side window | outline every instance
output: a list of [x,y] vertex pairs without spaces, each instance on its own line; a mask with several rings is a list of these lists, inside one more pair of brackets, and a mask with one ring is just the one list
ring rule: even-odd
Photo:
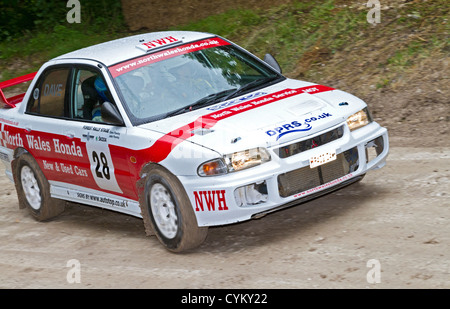
[[106,85],[105,81],[100,72],[93,69],[82,68],[84,69],[76,69],[74,76],[74,85],[72,93],[72,117],[76,119],[82,119],[97,122],[103,122],[101,115],[101,106],[105,101],[113,103],[112,97],[109,90]]
[[53,69],[44,74],[43,78],[38,85],[33,91],[30,101],[27,107],[27,112],[35,113],[46,116],[59,117],[65,117],[65,99],[67,83],[70,72],[70,68],[60,68],[58,69]]

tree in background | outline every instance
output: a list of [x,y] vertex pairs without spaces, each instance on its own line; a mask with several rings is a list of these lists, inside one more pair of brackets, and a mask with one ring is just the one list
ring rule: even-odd
[[[9,40],[29,31],[51,29],[60,25],[68,26],[69,24],[66,19],[67,12],[71,9],[67,7],[67,1],[61,0],[5,0],[0,2],[0,40]],[[80,0],[81,6],[82,24],[84,28],[92,28],[116,25],[123,25],[122,18],[121,4],[120,0],[106,0],[92,1]]]

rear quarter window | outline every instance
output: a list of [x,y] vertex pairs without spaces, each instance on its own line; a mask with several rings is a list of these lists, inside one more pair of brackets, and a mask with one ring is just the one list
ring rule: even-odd
[[33,90],[29,103],[27,107],[27,112],[35,114],[54,117],[64,117],[65,113],[65,105],[66,91],[70,69],[68,68],[59,68],[57,69],[52,69],[45,73]]

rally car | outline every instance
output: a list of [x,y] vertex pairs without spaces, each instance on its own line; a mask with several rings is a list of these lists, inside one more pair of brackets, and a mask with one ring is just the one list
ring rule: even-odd
[[[374,121],[365,103],[353,95],[327,86],[286,78],[274,57],[267,53],[263,61],[227,39],[208,33],[174,31],[141,34],[96,45],[60,56],[44,64],[37,72],[0,83],[0,99],[4,105],[0,112],[0,159],[5,163],[7,176],[15,183],[20,207],[29,209],[36,220],[47,220],[61,213],[66,200],[99,207],[142,218],[147,234],[154,233],[168,250],[178,252],[199,246],[206,238],[208,227],[234,223],[262,216],[273,211],[306,201],[360,180],[367,172],[384,166],[389,149],[387,130]],[[3,89],[31,80],[27,93],[6,98]]]

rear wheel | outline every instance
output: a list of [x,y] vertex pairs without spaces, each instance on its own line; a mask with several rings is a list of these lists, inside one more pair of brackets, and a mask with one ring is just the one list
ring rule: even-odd
[[58,199],[51,198],[50,193],[49,184],[34,158],[28,153],[23,153],[17,160],[15,164],[14,173],[15,182],[20,208],[27,208],[35,219],[39,221],[42,221],[50,219],[58,215],[64,211],[65,202]]
[[208,227],[198,227],[196,217],[186,192],[177,178],[166,170],[158,166],[155,166],[151,168],[145,181],[144,196],[145,197],[141,206],[144,222],[147,231],[150,230],[154,231],[161,243],[169,250],[173,252],[180,252],[195,248],[204,242],[207,235]]

